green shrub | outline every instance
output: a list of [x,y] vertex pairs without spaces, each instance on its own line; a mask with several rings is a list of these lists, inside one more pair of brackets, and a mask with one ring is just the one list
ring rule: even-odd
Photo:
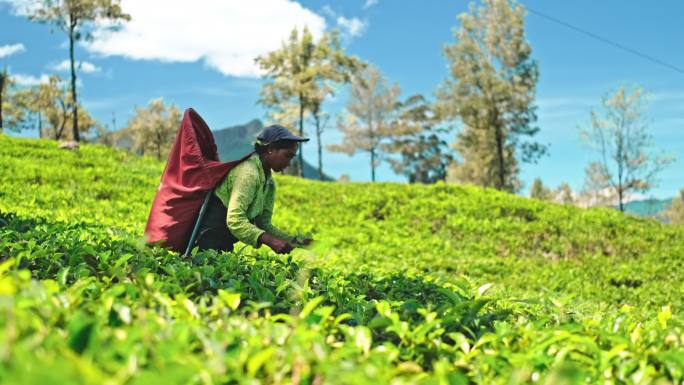
[[684,230],[605,209],[583,210],[468,186],[322,183],[280,176],[275,222],[282,228],[315,235],[316,241],[311,248],[280,257],[266,249],[238,246],[235,253],[195,252],[188,258],[143,243],[142,232],[163,165],[151,159],[139,158],[103,147],[86,145],[73,152],[59,150],[53,141],[16,139],[0,135],[0,358],[0,383],[177,384],[341,384],[594,383],[611,384],[682,383],[684,379],[684,337],[682,317]]

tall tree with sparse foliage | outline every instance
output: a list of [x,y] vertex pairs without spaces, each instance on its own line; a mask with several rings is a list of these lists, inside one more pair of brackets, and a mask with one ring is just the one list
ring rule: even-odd
[[318,172],[320,181],[324,179],[322,160],[322,132],[330,117],[323,110],[322,106],[327,97],[335,95],[335,89],[340,85],[350,83],[353,75],[364,68],[366,64],[355,56],[347,55],[340,46],[338,34],[335,30],[324,35],[316,45],[313,64],[314,80],[314,87],[307,99],[307,106],[311,114],[314,124],[316,136],[318,159]]
[[[333,83],[349,83],[352,74],[364,64],[354,56],[346,55],[340,46],[337,32],[333,31],[325,34],[316,42],[307,27],[303,29],[301,35],[296,27],[291,33],[289,39],[278,49],[256,59],[256,61],[265,72],[267,81],[261,90],[259,103],[269,108],[269,119],[298,125],[300,137],[304,135],[304,124],[306,115],[312,113],[318,136],[321,131],[322,104],[326,98],[334,93]],[[297,175],[303,176],[303,153],[300,147],[295,169]],[[321,144],[319,139],[319,166],[321,162]],[[322,179],[322,170],[318,170]]]
[[25,88],[17,91],[14,97],[16,103],[27,115],[36,116],[32,121],[35,125],[33,128],[37,131],[40,137],[45,136],[56,140],[63,139],[63,134],[68,124],[70,115],[73,111],[70,106],[71,99],[66,86],[62,79],[57,75],[51,75],[47,81],[34,86]]
[[324,180],[323,164],[322,157],[322,134],[328,124],[330,119],[330,115],[326,113],[321,111],[321,104],[323,103],[314,102],[311,107],[312,107],[311,115],[314,122],[315,129],[315,133],[317,145],[318,161],[318,175],[320,180]]
[[537,63],[532,59],[530,46],[526,39],[524,21],[525,11],[522,5],[510,0],[484,0],[478,9],[472,3],[469,13],[459,14],[460,26],[455,32],[456,42],[446,47],[445,52],[450,68],[450,74],[438,91],[441,109],[445,117],[459,118],[463,125],[455,144],[461,158],[454,170],[454,180],[515,192],[520,187],[518,158],[525,162],[535,162],[546,152],[546,147],[530,140],[540,129],[534,125],[536,118],[534,100],[539,73]]
[[150,101],[147,108],[136,108],[134,115],[128,122],[127,126],[118,135],[128,135],[134,144],[132,150],[142,155],[151,155],[160,160],[166,159],[171,148],[181,121],[181,111],[174,105],[166,106],[161,97]]
[[444,137],[449,130],[444,127],[440,126],[441,120],[434,110],[434,106],[421,95],[412,95],[399,105],[399,115],[394,123],[394,137],[381,147],[387,154],[396,154],[400,157],[387,156],[387,159],[394,171],[407,177],[410,183],[432,183],[445,180],[448,166],[453,159],[449,146]]
[[72,136],[75,141],[80,141],[78,103],[76,85],[77,76],[74,50],[76,42],[82,39],[91,40],[92,36],[91,30],[94,24],[98,23],[102,26],[105,22],[113,28],[117,28],[119,22],[130,20],[130,16],[122,11],[119,0],[42,0],[39,7],[29,9],[29,19],[38,22],[54,25],[67,35],[69,43],[69,54],[71,78],[71,103],[72,129]]
[[[300,34],[298,29],[294,28],[290,35],[288,40],[283,42],[280,49],[271,52],[264,56],[257,57],[255,61],[265,73],[266,81],[261,90],[259,102],[269,109],[269,117],[287,121],[294,120],[287,117],[297,113],[296,121],[299,127],[299,135],[304,136],[304,121],[308,103],[307,96],[315,92],[316,88],[313,71],[314,53],[316,46],[313,36],[305,26]],[[303,154],[300,146],[297,160],[294,164],[296,175],[303,176]]]
[[350,83],[353,75],[364,68],[366,64],[354,56],[346,55],[339,45],[337,33],[333,32],[324,36],[316,46],[314,67],[315,79],[315,88],[308,97],[307,104],[314,122],[318,154],[318,172],[320,181],[324,179],[322,160],[322,133],[330,116],[324,112],[322,106],[326,98],[335,94],[335,86]]
[[13,92],[13,106],[23,118],[21,129],[35,129],[41,137],[47,137],[55,139],[75,140],[73,136],[73,124],[74,120],[72,114],[77,113],[81,133],[87,133],[92,129],[98,127],[99,123],[92,118],[84,108],[70,108],[73,104],[72,96],[66,85],[58,75],[51,75],[47,81],[35,86],[24,88]]
[[591,112],[591,127],[580,129],[580,135],[584,143],[598,152],[600,156],[598,161],[593,162],[588,168],[590,172],[589,179],[601,182],[596,188],[609,188],[617,197],[620,211],[624,211],[624,201],[630,192],[646,192],[655,185],[658,173],[675,159],[673,157],[658,155],[651,151],[653,139],[644,118],[645,99],[642,88],[627,89],[624,85],[602,100],[603,115],[595,111]]
[[346,107],[346,112],[339,116],[338,123],[338,129],[344,134],[343,143],[326,146],[330,151],[345,153],[350,156],[360,151],[369,153],[370,157],[371,179],[374,183],[376,179],[376,169],[381,159],[381,145],[391,138],[400,134],[393,123],[396,118],[400,89],[397,84],[389,86],[376,68],[369,66],[355,74],[352,80],[350,99]]

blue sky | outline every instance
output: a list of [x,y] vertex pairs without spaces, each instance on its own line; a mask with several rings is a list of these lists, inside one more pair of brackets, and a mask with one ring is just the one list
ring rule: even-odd
[[[467,1],[350,0],[341,2],[273,0],[251,1],[195,1],[192,8],[178,0],[150,0],[142,1],[124,0],[123,6],[139,21],[117,35],[102,35],[90,46],[80,45],[75,54],[83,62],[80,78],[80,99],[95,118],[110,126],[115,116],[117,129],[123,127],[135,108],[159,97],[182,108],[194,107],[214,129],[245,123],[255,118],[263,119],[265,111],[256,103],[261,82],[250,58],[277,45],[294,25],[308,24],[316,35],[329,28],[341,28],[346,51],[376,65],[389,81],[401,85],[403,98],[418,92],[430,97],[449,71],[441,48],[454,41],[452,30],[457,27],[457,15],[467,10]],[[537,176],[552,188],[565,181],[574,189],[582,188],[585,165],[597,155],[580,143],[577,128],[589,124],[589,110],[598,107],[602,97],[622,84],[643,86],[651,95],[646,116],[658,149],[680,158],[661,173],[659,185],[648,194],[660,198],[672,197],[684,184],[681,170],[684,163],[684,73],[654,63],[531,13],[527,16],[527,36],[541,71],[537,92],[539,142],[550,144],[550,154],[535,165],[523,164],[521,176],[528,187]],[[684,10],[684,2],[672,0],[654,2],[620,1],[557,1],[525,0],[523,5],[680,68],[684,68],[684,25],[680,20]],[[49,26],[29,22],[16,8],[27,0],[0,0],[0,63],[27,83],[38,81],[41,76],[60,71],[68,54],[66,39],[58,30],[52,34]],[[367,155],[350,156],[324,152],[324,169],[333,176],[348,174],[354,182],[370,180]],[[404,181],[384,164],[378,171],[379,181]],[[323,136],[326,144],[339,142],[342,136],[331,126]],[[343,93],[327,104],[330,111],[339,111],[346,101]],[[304,157],[316,164],[315,145],[304,146]]]

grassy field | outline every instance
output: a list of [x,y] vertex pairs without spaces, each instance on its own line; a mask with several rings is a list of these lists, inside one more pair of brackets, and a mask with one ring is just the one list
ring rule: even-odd
[[314,235],[314,245],[281,257],[264,248],[236,247],[236,253],[196,252],[189,258],[143,244],[142,232],[164,164],[103,147],[86,145],[74,152],[59,150],[53,141],[0,137],[0,383],[7,384],[538,384],[682,384],[684,380],[684,229],[603,209],[584,210],[469,186],[348,183],[326,183],[279,177],[275,223],[281,228]]

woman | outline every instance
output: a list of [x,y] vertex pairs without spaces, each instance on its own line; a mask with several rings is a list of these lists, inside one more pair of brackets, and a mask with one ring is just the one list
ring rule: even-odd
[[200,227],[197,244],[200,250],[212,249],[222,251],[232,251],[235,242],[240,241],[255,247],[265,244],[277,253],[289,253],[294,247],[309,244],[312,239],[307,239],[298,244],[294,237],[279,229],[271,223],[275,197],[275,183],[272,177],[272,171],[282,171],[289,166],[291,161],[296,155],[299,143],[310,139],[296,136],[281,125],[273,125],[266,128],[258,135],[255,145],[255,154],[231,170],[215,189],[211,197],[207,211]]

